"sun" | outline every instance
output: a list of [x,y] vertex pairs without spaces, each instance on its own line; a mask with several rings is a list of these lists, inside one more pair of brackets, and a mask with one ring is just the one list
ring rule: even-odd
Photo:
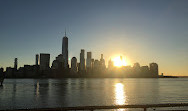
[[118,56],[112,59],[114,63],[114,66],[118,67],[127,66],[127,62],[122,56]]

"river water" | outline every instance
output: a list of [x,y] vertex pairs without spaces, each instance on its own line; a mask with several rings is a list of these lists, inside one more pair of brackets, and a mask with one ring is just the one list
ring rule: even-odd
[[74,78],[70,79],[5,79],[3,87],[0,87],[0,110],[5,109],[14,109],[37,108],[53,108],[57,107],[78,106],[103,105],[113,105],[136,104],[147,104],[170,103],[188,103],[188,78],[162,78],[156,79],[132,78],[82,78]]

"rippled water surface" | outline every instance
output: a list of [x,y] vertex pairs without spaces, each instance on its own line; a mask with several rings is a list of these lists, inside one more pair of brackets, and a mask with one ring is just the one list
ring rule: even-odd
[[99,105],[112,105],[135,104],[147,104],[168,103],[188,103],[188,78],[170,78],[150,79],[146,79],[140,78],[142,79],[128,78],[117,78],[95,79],[88,79],[90,78],[84,79],[76,78],[74,79],[6,79],[4,82],[4,86],[0,88],[0,109],[12,109],[35,108],[50,108],[72,106],[76,106]]

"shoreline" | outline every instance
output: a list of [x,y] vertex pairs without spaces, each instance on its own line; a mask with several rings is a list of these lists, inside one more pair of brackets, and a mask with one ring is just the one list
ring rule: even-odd
[[163,77],[62,77],[58,78],[48,77],[40,77],[32,78],[34,77],[30,78],[29,77],[27,78],[18,78],[20,77],[16,78],[4,78],[7,79],[61,79],[74,78],[82,78],[80,79],[87,78],[99,78],[103,79],[108,78],[131,78],[144,79],[148,79],[155,78],[153,79],[166,78],[188,78],[188,77],[184,77],[174,76],[165,76]]

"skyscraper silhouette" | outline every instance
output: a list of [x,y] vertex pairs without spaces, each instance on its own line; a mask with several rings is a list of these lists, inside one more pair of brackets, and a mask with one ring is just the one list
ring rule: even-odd
[[101,54],[100,65],[101,63],[101,68],[104,69],[106,68],[105,63],[105,61],[103,57],[103,54]]
[[16,71],[17,69],[18,63],[18,59],[16,57],[14,61],[14,67]]
[[87,52],[86,67],[87,72],[90,72],[91,70],[91,65],[92,53],[91,52]]
[[158,77],[158,64],[156,63],[150,63],[150,70],[154,77]]
[[49,69],[50,59],[50,54],[42,53],[40,53],[40,69],[41,71],[48,70]]
[[40,55],[36,54],[36,64],[34,65],[38,65],[39,61],[39,56]]
[[53,62],[52,65],[52,69],[61,69],[61,71],[64,67],[64,59],[63,54],[59,54]]
[[77,73],[77,68],[78,70],[77,65],[77,61],[76,57],[73,57],[71,60],[71,73],[75,73],[73,74]]
[[83,49],[81,49],[80,58],[80,69],[81,71],[85,71],[85,50]]
[[63,41],[62,46],[62,52],[65,62],[64,63],[64,67],[67,68],[68,68],[69,64],[68,66],[68,39],[66,35],[66,29],[65,31],[65,37],[64,35],[63,39],[62,43]]
[[110,59],[108,62],[108,70],[110,70],[110,72],[113,68],[114,64],[112,60]]

